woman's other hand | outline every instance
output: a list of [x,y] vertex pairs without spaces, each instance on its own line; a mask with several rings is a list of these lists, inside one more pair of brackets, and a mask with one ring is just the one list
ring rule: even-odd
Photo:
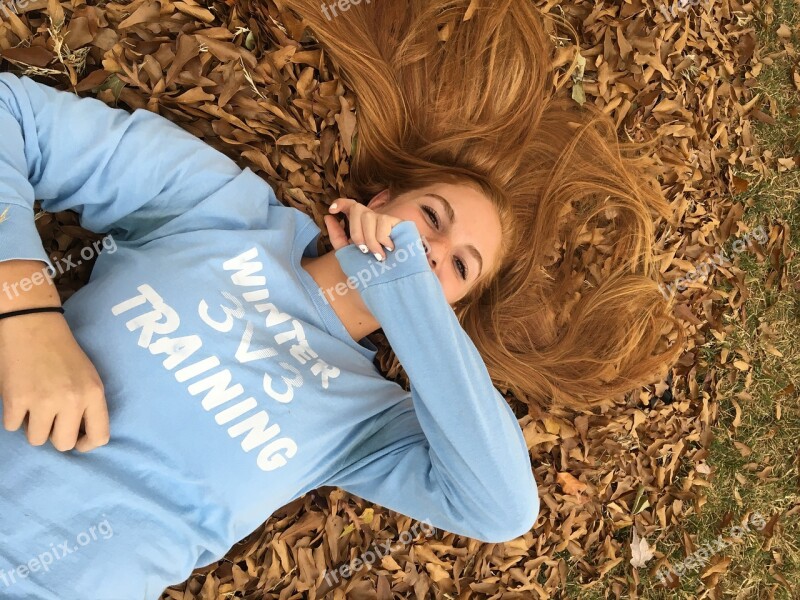
[[[26,432],[29,443],[35,446],[42,445],[50,438],[54,447],[60,451],[76,450],[85,452],[106,444],[109,439],[109,421],[103,385],[94,366],[75,340],[63,315],[59,313],[36,313],[0,319],[0,391],[3,403],[3,426],[10,431],[16,431],[28,416]],[[85,426],[85,433],[80,435],[82,419]]]
[[[27,420],[26,435],[32,445],[43,445],[49,438],[58,451],[74,449],[84,452],[106,444],[109,438],[109,421],[103,385],[96,369],[74,338],[65,317],[57,312],[39,312],[0,318],[0,394],[3,404],[3,426],[10,431],[17,431]],[[0,296],[0,313],[32,308],[60,306],[59,296],[43,262],[32,260],[11,260],[0,262],[0,281],[4,282]],[[81,432],[82,420],[86,432]]]

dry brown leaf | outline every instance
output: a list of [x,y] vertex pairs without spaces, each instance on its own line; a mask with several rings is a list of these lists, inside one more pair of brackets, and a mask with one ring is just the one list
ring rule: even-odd
[[581,482],[568,472],[559,472],[557,475],[557,480],[566,494],[573,495],[577,495],[584,491],[587,486],[585,483]]

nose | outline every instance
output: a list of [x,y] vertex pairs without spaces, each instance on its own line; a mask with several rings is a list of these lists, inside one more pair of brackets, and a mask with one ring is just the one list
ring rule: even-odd
[[435,269],[437,262],[434,256],[433,249],[431,244],[426,237],[421,235],[421,238],[426,255],[429,263],[432,269]]

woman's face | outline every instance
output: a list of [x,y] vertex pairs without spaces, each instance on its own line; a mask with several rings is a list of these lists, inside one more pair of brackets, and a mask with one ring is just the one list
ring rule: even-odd
[[493,269],[500,252],[502,231],[499,216],[493,204],[483,193],[468,185],[460,184],[440,183],[402,194],[389,201],[387,189],[378,194],[369,202],[368,207],[376,212],[391,215],[402,220],[409,220],[414,222],[426,247],[429,264],[439,280],[448,303],[453,304],[467,294],[481,275]]

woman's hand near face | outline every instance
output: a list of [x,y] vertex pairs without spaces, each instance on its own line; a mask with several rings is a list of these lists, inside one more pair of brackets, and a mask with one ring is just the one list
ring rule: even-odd
[[[324,219],[334,251],[353,242],[365,253],[371,250],[378,260],[385,260],[386,256],[385,252],[394,250],[393,245],[389,234],[394,226],[402,220],[389,215],[378,213],[352,199],[344,198],[339,198],[330,207],[331,214],[325,216]],[[349,225],[349,237],[334,215],[339,213],[344,214],[347,218]]]

